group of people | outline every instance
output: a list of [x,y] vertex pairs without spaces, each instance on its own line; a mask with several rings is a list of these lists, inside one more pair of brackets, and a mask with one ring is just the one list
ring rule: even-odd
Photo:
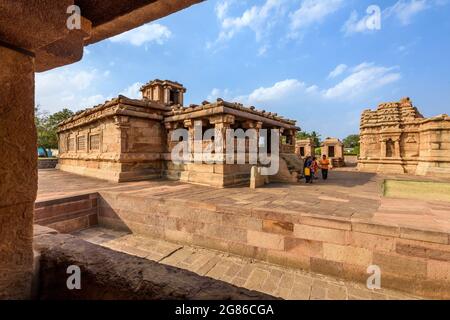
[[318,173],[320,168],[321,172],[323,181],[328,179],[328,172],[331,168],[330,166],[330,162],[326,155],[323,155],[321,159],[318,162],[316,157],[310,156],[306,157],[304,163],[304,174],[306,182],[307,183],[313,183],[313,179],[318,179]]

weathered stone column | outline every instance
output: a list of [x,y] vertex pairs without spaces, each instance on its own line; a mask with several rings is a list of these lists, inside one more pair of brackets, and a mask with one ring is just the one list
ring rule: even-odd
[[257,121],[248,120],[242,124],[243,128],[247,130],[254,130],[255,134],[254,136],[248,135],[248,132],[245,134],[249,136],[249,140],[247,141],[246,146],[248,154],[248,160],[250,164],[257,164],[258,157],[259,151],[259,147],[260,129],[262,129],[263,122]]
[[228,136],[227,131],[235,121],[235,117],[232,115],[221,115],[217,116],[214,116],[209,119],[209,122],[215,126],[215,143],[218,144],[220,150],[216,150],[215,157],[217,163],[230,162],[234,160],[234,156],[235,150],[233,150],[233,153],[228,155],[228,161],[227,158],[227,143],[234,145],[234,137]]
[[195,125],[194,120],[190,119],[187,120],[184,120],[183,124],[184,128],[187,128],[189,132],[188,140],[189,138],[188,145],[189,151],[192,157],[193,160],[194,158],[195,149],[194,151],[195,143]]
[[395,140],[394,139],[395,153],[394,157],[400,158],[401,157],[400,144],[400,138],[399,138]]
[[382,138],[380,141],[380,145],[381,147],[380,152],[380,156],[381,158],[385,158],[387,155],[386,149],[387,145],[386,139]]
[[33,258],[32,240],[33,232],[33,213],[37,190],[37,137],[34,119],[34,72],[35,64],[33,55],[19,49],[15,50],[0,46],[0,188],[0,299],[25,299],[30,296]]
[[179,95],[178,102],[182,107],[184,104],[183,98],[184,96],[183,91],[180,90],[178,94]]
[[164,92],[163,96],[163,100],[164,104],[169,104],[170,102],[170,89],[167,87],[165,87],[163,92]]

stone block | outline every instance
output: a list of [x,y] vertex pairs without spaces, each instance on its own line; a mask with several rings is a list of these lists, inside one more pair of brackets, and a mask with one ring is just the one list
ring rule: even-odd
[[356,222],[352,222],[352,230],[358,232],[366,233],[385,236],[398,237],[400,236],[400,228],[395,226],[385,225],[374,223]]
[[287,267],[300,269],[305,270],[309,270],[311,265],[310,262],[311,257],[295,254],[289,253],[282,251],[277,250],[273,250],[267,249],[267,256],[266,261],[270,263]]
[[311,265],[310,270],[311,268],[311,271],[323,274],[330,275],[337,277],[342,277],[342,276],[344,272],[344,265],[342,262],[332,261],[321,258],[316,258],[312,257],[310,261]]
[[345,246],[328,243],[323,243],[323,258],[327,260],[335,261],[344,263],[351,264],[359,265],[368,267],[372,262],[372,251],[362,248],[357,248],[349,246]]
[[313,226],[328,228],[335,229],[346,230],[350,231],[352,228],[351,223],[349,220],[342,218],[337,217],[325,218],[314,216],[312,215],[302,214],[299,220],[299,223],[302,224]]
[[318,241],[301,239],[290,237],[285,237],[285,251],[291,254],[304,256],[311,257],[316,257],[323,258],[323,242]]
[[395,252],[399,254],[409,256],[423,258],[438,260],[443,261],[450,261],[450,245],[445,245],[427,242],[411,240],[397,239],[395,247]]
[[382,274],[387,273],[398,275],[401,277],[426,278],[427,274],[427,263],[425,259],[408,257],[390,253],[373,252],[373,264],[379,266],[381,269]]
[[217,224],[205,224],[203,229],[198,232],[200,234],[206,235],[206,236],[225,240],[230,241],[245,243],[247,242],[247,230],[239,228],[228,226]]
[[294,224],[294,237],[302,239],[319,241],[332,243],[339,244],[345,244],[343,245],[349,244],[350,238],[349,231],[311,226],[306,225]]
[[46,225],[50,228],[57,230],[58,232],[65,233],[71,233],[77,231],[78,231],[89,228],[89,219],[87,215],[76,218],[60,221]]
[[448,233],[432,231],[425,230],[421,230],[409,228],[400,228],[400,237],[405,239],[418,240],[437,243],[445,244],[449,244],[449,235]]
[[221,239],[214,238],[209,236],[194,234],[193,237],[193,244],[200,247],[208,248],[224,252],[226,252],[228,248],[229,243],[230,242],[225,240]]
[[261,168],[259,168],[255,166],[254,165],[251,169],[250,180],[250,188],[253,189],[255,189],[264,186],[265,182],[265,177],[261,175]]
[[[230,214],[217,214],[219,215],[221,219],[223,224],[229,226],[236,226],[245,229],[260,231],[262,230],[262,224],[263,226],[262,220],[249,216]],[[220,221],[220,219],[216,217],[217,221]]]
[[367,233],[357,232],[356,231],[351,233],[351,239],[350,244],[355,247],[364,248],[376,251],[385,251],[390,252],[395,250],[395,240],[393,237],[377,235]]
[[281,234],[284,235],[290,235],[293,233],[294,229],[294,225],[293,223],[280,221],[272,220],[265,219],[264,221],[263,219],[263,224],[262,228],[264,232]]
[[182,231],[165,229],[164,232],[164,238],[170,241],[172,241],[187,244],[192,244],[194,235],[190,233],[184,232]]
[[446,261],[428,260],[427,263],[427,276],[428,278],[437,280],[446,281],[450,283],[450,262]]
[[247,243],[250,245],[263,248],[275,250],[284,250],[284,236],[278,234],[274,234],[263,232],[248,230],[247,233]]

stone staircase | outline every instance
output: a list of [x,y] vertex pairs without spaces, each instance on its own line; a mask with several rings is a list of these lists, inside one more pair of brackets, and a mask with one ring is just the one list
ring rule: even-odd
[[284,160],[291,176],[295,176],[296,173],[298,177],[299,178],[303,176],[303,160],[299,158],[296,154],[291,154],[283,153],[281,154],[280,155],[280,162]]

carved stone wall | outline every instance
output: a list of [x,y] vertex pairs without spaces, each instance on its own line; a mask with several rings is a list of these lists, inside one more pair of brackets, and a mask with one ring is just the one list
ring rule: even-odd
[[59,159],[58,169],[88,176],[119,182],[161,177],[163,169],[163,162],[160,155],[165,149],[164,144],[165,136],[159,120],[163,117],[155,110],[141,108],[137,106],[120,106],[120,97],[116,103],[103,109],[98,107],[90,114],[83,115],[79,118],[70,119],[60,126],[59,133]]

